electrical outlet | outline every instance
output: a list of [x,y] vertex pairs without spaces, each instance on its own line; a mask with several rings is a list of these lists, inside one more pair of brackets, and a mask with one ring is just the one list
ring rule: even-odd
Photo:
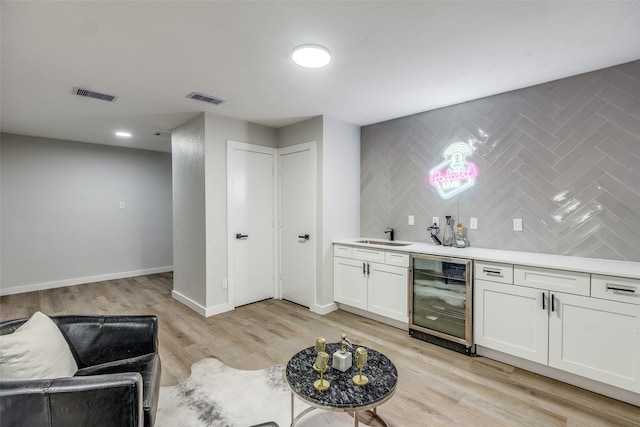
[[472,229],[477,229],[478,227],[478,222],[477,218],[470,218],[470,223],[469,228]]
[[520,232],[523,231],[523,223],[522,218],[517,218],[513,219],[513,230],[516,231]]
[[222,279],[221,284],[221,286],[223,290],[228,288],[228,280],[226,279]]
[[122,209],[126,208],[125,207],[125,202],[120,202],[119,207]]
[[408,218],[408,225],[414,225],[415,223],[415,219],[414,215],[409,215]]
[[439,226],[439,217],[433,217],[433,223]]

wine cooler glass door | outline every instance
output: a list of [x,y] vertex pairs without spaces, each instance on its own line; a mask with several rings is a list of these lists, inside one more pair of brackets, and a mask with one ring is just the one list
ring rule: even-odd
[[412,280],[411,327],[426,333],[471,347],[471,294],[470,277],[471,261],[439,257],[413,257]]

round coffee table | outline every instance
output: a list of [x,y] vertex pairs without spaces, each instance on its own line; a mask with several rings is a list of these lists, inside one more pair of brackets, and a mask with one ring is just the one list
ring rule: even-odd
[[[299,352],[291,358],[287,365],[285,373],[287,382],[291,390],[291,426],[295,425],[301,418],[314,409],[354,413],[354,426],[359,426],[359,412],[368,412],[384,426],[388,425],[377,413],[377,407],[391,398],[396,389],[398,375],[396,367],[386,356],[372,349],[365,347],[368,354],[367,363],[363,369],[363,375],[367,376],[369,380],[368,384],[358,387],[351,378],[360,372],[352,359],[352,367],[345,372],[341,372],[331,367],[333,353],[341,348],[339,343],[326,344],[326,351],[329,355],[329,367],[323,377],[331,383],[329,389],[325,391],[317,391],[312,384],[319,378],[319,374],[312,369],[316,356],[315,347],[309,347]],[[294,395],[311,406],[295,417],[294,409]],[[352,356],[358,345],[353,345]]]

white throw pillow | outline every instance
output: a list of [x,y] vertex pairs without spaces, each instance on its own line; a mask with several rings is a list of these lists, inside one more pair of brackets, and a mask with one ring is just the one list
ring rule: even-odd
[[77,364],[65,339],[58,327],[50,318],[38,311],[26,322],[12,333],[7,335],[0,335],[0,380],[21,380],[48,379],[66,377],[72,377],[77,371]]

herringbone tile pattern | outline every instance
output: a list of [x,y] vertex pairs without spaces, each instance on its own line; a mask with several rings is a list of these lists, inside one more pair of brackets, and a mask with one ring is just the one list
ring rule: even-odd
[[[479,229],[467,231],[472,246],[579,256],[640,261],[640,60],[610,68],[369,126],[362,128],[361,197],[361,232],[363,236],[382,237],[386,227],[394,227],[401,240],[429,241],[427,228],[433,216],[451,215],[467,227],[471,216],[478,218]],[[442,200],[428,182],[428,171],[443,159],[442,152],[450,143],[461,140],[474,147],[474,154],[468,159],[478,165],[480,174],[474,187],[450,200]],[[524,232],[512,231],[513,218],[523,218]],[[415,215],[416,226],[407,226],[407,215]]]

